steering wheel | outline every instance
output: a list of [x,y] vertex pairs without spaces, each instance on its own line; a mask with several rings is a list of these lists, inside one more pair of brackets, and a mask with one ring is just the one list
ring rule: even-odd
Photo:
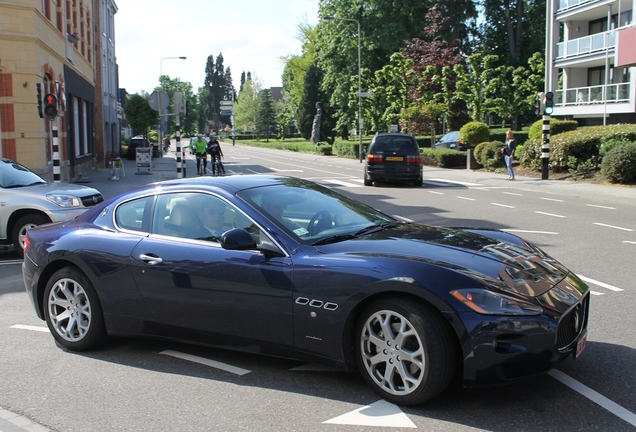
[[330,213],[325,210],[320,210],[312,217],[307,227],[308,232],[312,236],[332,226],[332,219]]

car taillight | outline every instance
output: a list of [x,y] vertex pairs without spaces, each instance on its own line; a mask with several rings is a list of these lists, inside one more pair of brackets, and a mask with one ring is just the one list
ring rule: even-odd
[[24,244],[23,251],[26,251],[28,248],[30,242],[27,236],[26,238],[25,236],[24,240]]
[[410,155],[406,156],[406,162],[409,163],[421,163],[421,158],[422,157],[413,155]]
[[368,156],[367,154],[367,162],[382,162],[383,160],[383,159],[382,155],[369,154]]

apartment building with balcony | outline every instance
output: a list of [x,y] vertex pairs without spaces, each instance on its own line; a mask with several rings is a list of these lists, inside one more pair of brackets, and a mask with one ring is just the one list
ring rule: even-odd
[[633,20],[633,12],[636,0],[548,0],[546,32],[547,36],[546,51],[546,91],[552,91],[555,96],[555,107],[554,116],[576,120],[582,125],[595,125],[625,123],[636,123],[636,48],[636,27]]

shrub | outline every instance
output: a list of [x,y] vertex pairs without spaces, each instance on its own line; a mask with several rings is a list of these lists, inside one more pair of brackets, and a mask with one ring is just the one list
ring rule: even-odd
[[461,127],[460,132],[460,140],[464,143],[468,143],[472,145],[477,145],[484,142],[489,141],[490,137],[490,128],[486,124],[479,122],[474,121],[468,123]]
[[603,159],[601,165],[601,172],[606,179],[612,183],[619,183],[624,184],[636,182],[636,145],[632,143],[624,143],[618,145],[609,151],[607,153]]
[[613,137],[606,139],[601,139],[600,147],[599,152],[600,157],[602,158],[610,151],[618,145],[631,143],[634,141],[630,141],[623,137]]
[[[561,120],[554,118],[550,118],[550,136],[557,135],[564,132],[576,130],[578,127],[578,123],[573,120]],[[542,138],[543,132],[543,120],[536,120],[530,127],[528,135],[528,139],[538,139]]]
[[477,145],[474,151],[475,160],[481,165],[489,170],[493,170],[497,168],[501,168],[505,166],[505,162],[503,157],[502,148],[504,147],[504,143],[500,141],[492,141],[490,142],[484,142]]
[[[602,143],[612,140],[636,141],[636,125],[629,124],[627,125],[616,125],[581,127],[574,130],[550,136],[549,160],[548,165],[550,169],[556,172],[567,170],[571,172],[599,170],[600,150]],[[542,165],[541,155],[542,151],[542,139],[529,139],[524,145],[522,150],[519,154],[519,163],[524,167],[539,171]]]
[[425,148],[420,150],[423,164],[429,166],[435,166],[443,168],[447,168],[466,167],[466,152],[449,149],[435,149]]

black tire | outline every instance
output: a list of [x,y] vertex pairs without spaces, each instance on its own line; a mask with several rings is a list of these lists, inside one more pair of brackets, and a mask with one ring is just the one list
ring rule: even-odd
[[373,181],[370,179],[369,179],[365,168],[364,173],[364,185],[367,186],[371,186],[373,185]]
[[[363,310],[355,328],[355,353],[358,366],[366,382],[383,398],[398,405],[411,406],[420,404],[437,396],[449,386],[456,371],[457,355],[453,336],[450,329],[437,314],[422,304],[399,298],[381,300],[370,305]],[[413,332],[405,337],[402,331],[406,329]],[[387,335],[389,330],[395,333]]]
[[420,178],[418,179],[412,183],[415,185],[413,186],[420,187],[423,185],[423,180],[424,179]]
[[23,258],[24,253],[24,240],[26,236],[26,232],[31,228],[51,222],[49,218],[42,214],[34,213],[23,216],[17,221],[13,227],[13,230],[11,234],[11,240],[16,252]]
[[75,267],[66,267],[55,272],[48,281],[44,294],[44,313],[47,326],[58,344],[71,351],[84,351],[96,348],[103,344],[107,337],[101,304],[94,288],[86,276]]

